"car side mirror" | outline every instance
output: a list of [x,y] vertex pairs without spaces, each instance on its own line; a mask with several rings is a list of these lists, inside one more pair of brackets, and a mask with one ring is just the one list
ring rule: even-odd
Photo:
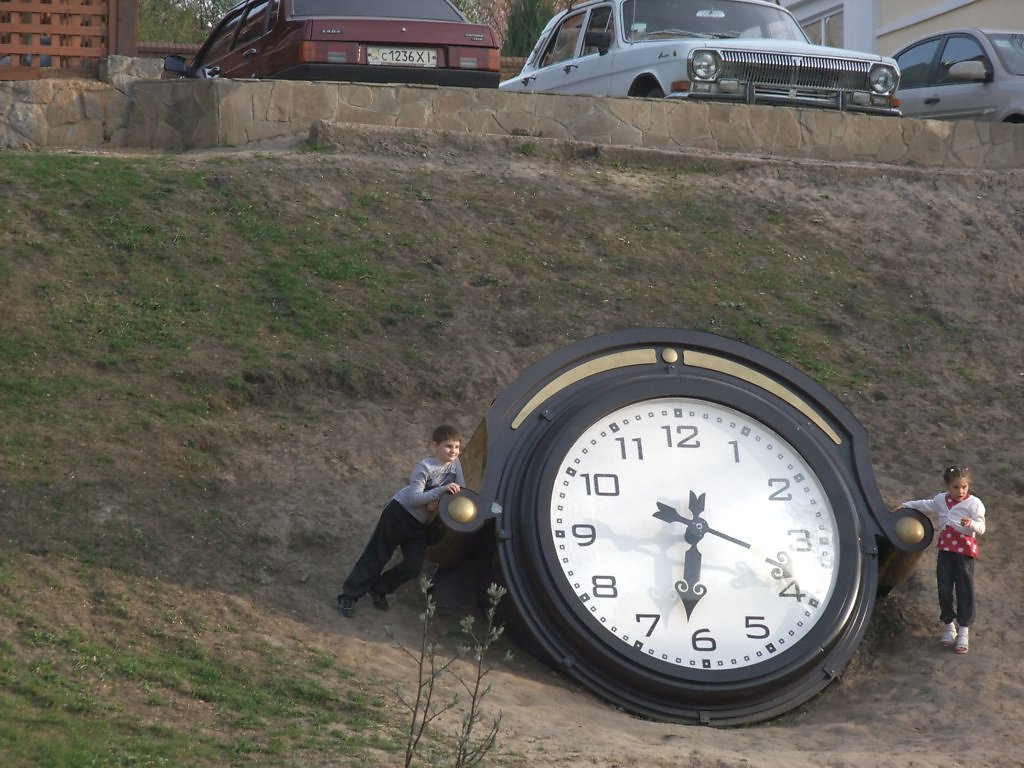
[[959,82],[987,82],[991,81],[992,77],[982,61],[974,60],[956,62],[949,69],[947,75],[947,80]]
[[179,55],[167,55],[164,59],[163,68],[165,71],[180,75],[184,75],[187,70],[187,64],[185,58]]
[[608,52],[612,39],[612,33],[608,31],[595,31],[586,31],[584,38],[584,48],[597,48],[600,55],[604,55]]

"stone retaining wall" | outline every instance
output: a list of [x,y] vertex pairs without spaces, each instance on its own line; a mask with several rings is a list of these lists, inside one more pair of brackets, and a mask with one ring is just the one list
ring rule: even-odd
[[142,148],[173,151],[245,144],[307,134],[313,123],[353,124],[479,134],[577,140],[596,144],[675,151],[694,150],[743,153],[768,157],[877,162],[911,166],[986,169],[1024,168],[1024,126],[966,121],[946,122],[877,117],[817,110],[654,100],[514,93],[488,90],[314,82],[235,80],[136,80],[124,72],[105,83],[57,80],[0,82],[0,147],[41,147],[98,149]]

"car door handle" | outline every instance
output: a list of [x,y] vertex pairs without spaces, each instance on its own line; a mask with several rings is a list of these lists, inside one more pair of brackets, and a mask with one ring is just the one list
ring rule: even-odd
[[578,68],[578,65],[573,64],[569,64],[564,67],[564,72],[567,74],[571,72],[574,69]]
[[927,98],[922,102],[926,105],[932,105],[940,103],[941,98],[937,96]]
[[257,48],[250,48],[243,53],[243,57],[247,59],[253,57],[257,55]]

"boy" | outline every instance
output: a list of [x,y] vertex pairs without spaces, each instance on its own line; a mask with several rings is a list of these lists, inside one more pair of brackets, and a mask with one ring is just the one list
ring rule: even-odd
[[[385,507],[369,541],[345,582],[338,598],[338,612],[349,619],[353,616],[356,601],[369,591],[375,607],[381,610],[388,610],[387,596],[404,583],[417,577],[422,569],[426,551],[428,523],[436,512],[438,500],[445,493],[458,494],[465,482],[459,459],[462,437],[454,427],[444,424],[433,430],[430,448],[432,455],[420,461],[411,474],[409,484],[397,492]],[[401,548],[403,560],[396,565],[382,573],[396,548]]]

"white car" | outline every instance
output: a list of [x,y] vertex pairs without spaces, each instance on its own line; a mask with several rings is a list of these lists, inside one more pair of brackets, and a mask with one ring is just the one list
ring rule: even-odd
[[903,71],[898,95],[904,116],[934,119],[969,119],[994,122],[1024,123],[1024,32],[1000,31],[986,31],[964,28],[936,33],[908,44],[894,55]]
[[900,115],[893,99],[901,75],[893,58],[811,44],[796,19],[784,8],[763,0],[585,0],[556,15],[546,26],[520,74],[501,83],[500,89],[613,96],[632,96],[828,108],[885,115]]

